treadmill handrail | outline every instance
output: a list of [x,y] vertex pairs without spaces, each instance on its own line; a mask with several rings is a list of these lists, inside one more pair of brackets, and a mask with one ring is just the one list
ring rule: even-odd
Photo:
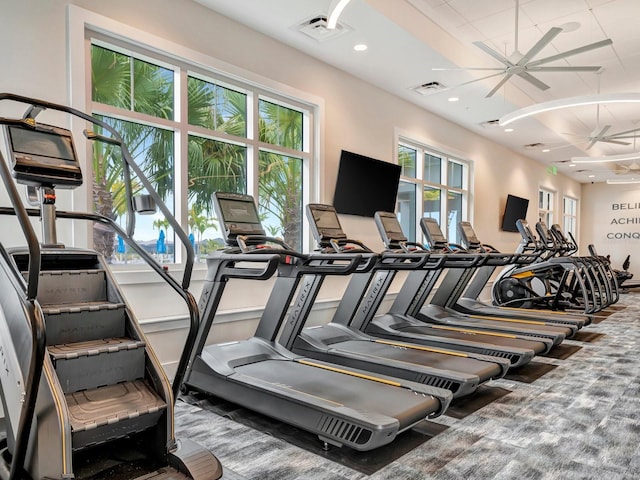
[[426,251],[419,255],[415,253],[408,253],[402,252],[386,251],[380,254],[376,269],[382,269],[386,270],[390,269],[397,270],[413,270],[422,268],[426,265],[430,258],[430,253]]

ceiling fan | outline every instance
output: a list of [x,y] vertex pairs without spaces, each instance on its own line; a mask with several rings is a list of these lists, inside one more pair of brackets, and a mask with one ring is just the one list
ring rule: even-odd
[[586,136],[569,133],[562,133],[565,135],[580,137],[585,139],[589,143],[584,149],[588,150],[598,142],[628,146],[632,143],[621,139],[630,139],[635,137],[634,132],[640,132],[640,127],[624,131],[608,134],[607,133],[611,127],[611,125],[606,125],[601,128],[596,127],[596,128],[590,135]]
[[610,167],[610,170],[614,172],[615,174],[620,175],[632,174],[636,174],[640,173],[640,166],[637,162],[633,161],[629,165],[619,164],[615,164]]
[[[612,39],[606,39],[541,59],[533,60],[536,55],[552,42],[555,37],[564,30],[558,27],[552,27],[536,44],[523,54],[518,49],[518,34],[519,0],[515,0],[516,4],[515,13],[515,39],[514,52],[508,56],[503,55],[480,41],[473,42],[473,44],[503,64],[503,67],[495,68],[464,68],[460,70],[499,71],[497,73],[463,83],[457,86],[465,85],[497,76],[504,76],[486,96],[487,98],[492,96],[508,81],[514,76],[518,76],[542,90],[548,90],[550,86],[533,76],[531,72],[596,72],[600,70],[601,66],[545,66],[549,63],[612,44]],[[446,68],[433,68],[434,71],[451,70]]]
[[[588,150],[592,148],[597,142],[628,146],[633,142],[623,141],[625,139],[633,139],[634,147],[637,136],[636,132],[640,132],[640,127],[614,133],[606,133],[611,129],[612,125],[605,125],[600,128],[600,104],[596,104],[596,119],[595,128],[588,136],[564,132],[563,135],[566,135],[581,138],[588,143],[585,149]],[[600,92],[600,77],[598,80],[598,95]]]

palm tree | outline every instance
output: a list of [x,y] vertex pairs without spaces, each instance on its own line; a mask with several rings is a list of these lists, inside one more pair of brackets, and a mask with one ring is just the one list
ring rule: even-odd
[[[301,249],[302,191],[302,159],[286,156],[262,150],[259,155],[259,204],[262,211],[270,216],[275,217],[279,223],[284,241],[296,249]],[[300,112],[265,101],[260,101],[260,121],[259,126],[260,140],[266,142],[293,149],[302,150],[302,116]]]
[[[101,47],[92,46],[92,97],[94,101],[163,118],[172,118],[174,114],[173,97],[173,72],[168,70]],[[212,200],[214,191],[246,192],[247,147],[191,135],[188,142],[188,203],[202,215],[211,219],[213,210]],[[263,214],[276,219],[287,242],[299,248],[301,215],[302,163],[300,159],[262,151],[259,157],[259,203]],[[216,85],[190,76],[188,82],[188,119],[191,124],[241,137],[247,136],[247,105],[246,94]],[[105,117],[108,122],[120,133],[136,161],[164,200],[174,190],[174,136],[172,131]],[[119,150],[107,144],[95,144],[93,157],[94,175],[94,204],[96,211],[114,219],[122,219],[126,211],[126,199]],[[260,99],[260,113],[259,128],[261,141],[297,150],[302,150],[302,113]],[[113,256],[114,234],[94,228],[94,246],[108,258]],[[141,190],[140,184],[134,181],[133,186],[134,194]]]
[[194,205],[189,209],[188,220],[190,231],[196,233],[195,245],[196,255],[199,255],[199,247],[202,241],[202,237],[205,231],[209,228],[217,229],[216,223],[199,209],[196,205]]

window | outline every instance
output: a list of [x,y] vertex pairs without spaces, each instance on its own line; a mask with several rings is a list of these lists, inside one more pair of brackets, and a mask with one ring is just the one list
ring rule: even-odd
[[566,236],[570,233],[577,238],[577,207],[578,203],[577,199],[565,196],[563,198],[563,230]]
[[412,241],[417,241],[416,226],[420,217],[429,217],[437,220],[443,232],[451,243],[457,243],[457,223],[468,219],[469,203],[469,164],[463,160],[457,159],[435,151],[426,146],[410,142],[402,141],[398,146],[398,161],[402,169],[396,210],[405,235]]
[[[92,34],[90,44],[91,68],[91,112],[113,125],[123,137],[136,161],[186,230],[200,261],[222,242],[213,207],[212,194],[216,191],[248,193],[256,198],[264,225],[269,235],[281,237],[296,250],[303,250],[302,205],[308,197],[309,173],[312,169],[313,106],[286,96],[264,91],[260,87],[233,80],[172,57],[167,57],[107,38]],[[94,180],[94,210],[126,226],[126,199],[122,166],[112,146],[96,142],[93,154]],[[163,216],[159,213],[149,217],[136,215],[136,239],[162,262],[180,261],[180,252],[174,252],[174,236]],[[115,263],[135,262],[136,258],[114,234],[96,226],[93,233],[94,247]],[[140,183],[133,179],[133,194],[144,193]]]
[[554,192],[540,188],[539,193],[539,211],[538,215],[540,220],[544,222],[549,228],[554,222],[554,208],[555,196]]

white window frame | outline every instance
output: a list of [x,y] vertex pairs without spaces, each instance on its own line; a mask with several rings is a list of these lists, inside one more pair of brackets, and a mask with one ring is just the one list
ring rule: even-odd
[[538,218],[546,223],[549,228],[555,221],[556,215],[555,216],[556,208],[556,192],[548,188],[540,187],[538,194]]
[[[563,231],[567,236],[570,231],[577,240],[578,236],[578,222],[579,212],[578,207],[579,203],[578,199],[570,196],[564,195],[563,198],[563,221],[562,225]],[[572,206],[570,209],[567,209],[568,204]]]
[[[419,224],[420,219],[424,217],[424,209],[423,194],[425,186],[440,189],[440,226],[444,234],[451,243],[457,243],[457,225],[452,225],[452,230],[447,224],[443,224],[442,220],[448,221],[448,192],[454,192],[462,195],[462,209],[460,221],[470,220],[470,213],[472,209],[472,197],[471,193],[472,177],[472,162],[464,159],[459,155],[454,155],[421,142],[400,136],[396,144],[394,155],[396,163],[399,163],[398,152],[400,145],[416,151],[416,178],[401,175],[400,181],[409,184],[413,184],[416,190],[415,219],[415,226]],[[425,153],[434,156],[441,158],[440,173],[441,171],[440,184],[424,179],[424,167]],[[463,166],[462,187],[453,187],[448,185],[449,162]],[[424,242],[424,236],[416,226],[416,239],[410,238],[410,232],[404,232],[411,242],[420,239]],[[450,233],[454,233],[453,238]]]
[[[90,44],[93,38],[108,42],[108,48],[123,46],[127,51],[130,46],[136,57],[163,66],[161,58],[165,58],[173,67],[176,62],[188,66],[178,74],[185,76],[192,73],[197,77],[240,90],[247,87],[252,93],[253,102],[248,101],[247,116],[251,117],[251,109],[258,109],[257,99],[261,98],[307,112],[304,128],[305,143],[302,153],[259,142],[256,122],[247,119],[247,138],[240,141],[247,144],[247,191],[257,192],[257,175],[252,172],[253,158],[258,158],[258,151],[262,148],[303,159],[303,206],[318,199],[324,183],[319,174],[322,170],[322,158],[320,150],[324,103],[323,99],[272,80],[154,35],[74,5],[68,5],[69,96],[71,106],[83,111],[91,111],[91,69]],[[86,210],[92,210],[92,195],[91,184],[74,192],[74,204],[83,205]],[[175,193],[175,215],[179,222],[186,228],[187,214],[186,192],[183,198]],[[74,233],[74,244],[91,245],[91,225],[79,226]],[[186,165],[181,165],[175,173],[176,192],[186,191]],[[312,244],[306,218],[302,214],[302,244],[305,250],[311,250]],[[92,178],[90,151],[80,152],[86,178]],[[176,163],[181,149],[185,149],[188,136],[177,134],[176,139]],[[176,124],[186,118],[186,112],[178,108],[177,113],[179,120],[175,122],[160,121],[162,127],[176,128]],[[149,116],[127,111],[128,118],[149,124]],[[84,122],[72,120],[73,135],[82,135]],[[112,116],[118,113],[113,107],[101,105],[97,112]],[[222,133],[215,133],[222,140],[237,143],[237,139]],[[184,133],[197,132],[199,127],[189,126],[183,129]],[[181,261],[180,251],[176,251],[176,263]],[[175,87],[176,98],[180,95],[180,88]],[[145,51],[150,55],[145,58]]]

